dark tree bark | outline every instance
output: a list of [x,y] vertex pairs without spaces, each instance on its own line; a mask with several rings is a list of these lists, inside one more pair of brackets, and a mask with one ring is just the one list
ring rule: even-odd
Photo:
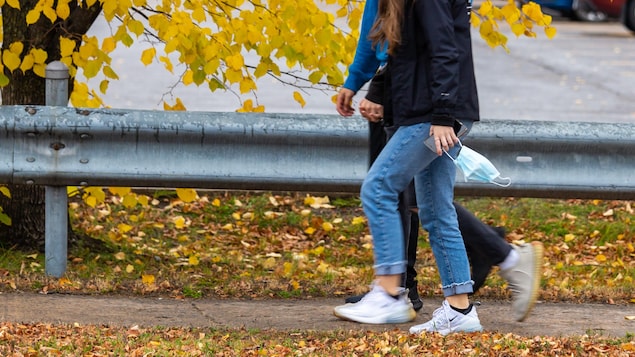
[[[68,3],[72,10],[67,20],[51,23],[43,14],[36,24],[26,25],[26,15],[38,1],[34,0],[20,0],[20,9],[14,9],[5,2],[1,9],[2,13],[2,28],[3,32],[2,49],[6,51],[13,42],[20,42],[24,44],[24,54],[32,48],[40,48],[48,53],[47,63],[60,59],[60,37],[66,37],[74,40],[77,48],[81,43],[81,39],[101,12],[99,1],[89,8],[85,3],[81,7],[75,2]],[[12,226],[0,225],[0,245],[6,247],[12,246],[43,251],[44,241],[45,208],[44,204],[45,190],[42,186],[10,185],[11,199],[0,195],[0,205],[4,211],[12,220]],[[11,73],[5,66],[4,74],[10,79],[9,84],[1,89],[2,105],[45,105],[45,80],[31,71],[24,73],[18,69]],[[69,228],[69,241],[73,242],[76,237]],[[73,85],[70,79],[69,86]],[[69,92],[73,91],[71,86]]]

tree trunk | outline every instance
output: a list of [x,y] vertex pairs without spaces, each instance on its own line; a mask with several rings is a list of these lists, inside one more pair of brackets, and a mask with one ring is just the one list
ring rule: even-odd
[[[47,63],[60,59],[60,36],[72,38],[79,48],[82,36],[86,33],[101,11],[99,2],[90,7],[79,7],[77,2],[71,2],[71,15],[65,20],[52,23],[43,14],[37,23],[30,25],[26,24],[26,15],[36,4],[38,0],[20,0],[20,9],[13,8],[5,2],[1,9],[2,16],[2,49],[6,51],[13,42],[20,42],[24,44],[23,55],[33,48],[40,48],[48,53]],[[43,186],[10,185],[11,200],[0,194],[0,205],[4,211],[12,220],[12,226],[0,225],[0,246],[8,247],[12,246],[43,251],[44,247],[45,207],[45,190]],[[1,89],[2,105],[45,105],[45,80],[31,71],[24,73],[18,69],[11,73],[5,66],[4,73],[10,80],[9,84]],[[69,228],[69,242],[74,241],[75,236]]]

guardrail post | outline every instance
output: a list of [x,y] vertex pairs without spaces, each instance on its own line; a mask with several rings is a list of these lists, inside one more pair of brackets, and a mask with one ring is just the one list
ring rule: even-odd
[[[68,221],[68,202],[66,186],[45,186],[45,270],[47,275],[57,277],[61,277],[65,272],[67,265]],[[46,68],[46,91],[45,93],[47,106],[67,106],[69,97],[68,88],[69,70],[61,61],[55,61],[48,64]]]

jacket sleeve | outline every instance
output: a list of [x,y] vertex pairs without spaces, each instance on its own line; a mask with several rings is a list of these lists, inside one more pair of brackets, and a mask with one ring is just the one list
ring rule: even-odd
[[378,57],[382,57],[382,53],[373,47],[372,42],[368,37],[375,20],[377,14],[378,0],[367,0],[362,17],[362,21],[359,40],[358,41],[356,51],[353,62],[349,67],[349,74],[344,83],[343,87],[356,92],[367,82],[371,79],[382,62]]
[[[459,61],[459,49],[456,42],[454,26],[454,13],[453,5],[456,1],[446,0],[426,0],[424,1],[415,1],[414,5],[419,26],[426,42],[430,60],[430,81],[431,97],[433,105],[432,116],[432,124],[439,125],[452,126],[455,118],[455,111],[458,101],[460,68]],[[464,10],[467,16],[467,1]],[[458,0],[459,4],[463,1]]]
[[384,98],[386,82],[386,66],[384,66],[374,75],[369,85],[367,94],[366,94],[365,98],[370,101],[374,103],[384,105]]

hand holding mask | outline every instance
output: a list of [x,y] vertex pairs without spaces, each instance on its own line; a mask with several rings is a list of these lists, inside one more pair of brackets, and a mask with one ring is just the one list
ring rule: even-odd
[[[481,154],[466,146],[459,142],[461,149],[456,159],[451,157],[447,152],[445,152],[453,161],[458,168],[463,172],[465,181],[476,181],[490,183],[503,187],[508,187],[511,183],[511,178],[507,177],[501,177],[499,172],[493,164],[485,157]],[[503,183],[499,181],[507,181]]]

